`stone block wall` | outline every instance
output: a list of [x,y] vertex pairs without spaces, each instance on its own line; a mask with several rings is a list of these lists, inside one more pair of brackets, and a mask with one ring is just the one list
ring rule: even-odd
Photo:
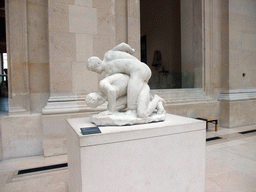
[[[140,58],[140,1],[134,0],[49,0],[45,1],[31,0],[10,1],[6,0],[7,42],[9,66],[9,116],[0,117],[0,159],[14,158],[23,156],[42,155],[51,156],[65,153],[65,119],[69,117],[76,117],[87,116],[95,112],[87,107],[84,102],[84,97],[87,93],[98,90],[98,83],[105,75],[98,75],[86,69],[86,60],[93,55],[103,58],[105,52],[121,42],[126,42],[136,49],[135,57]],[[217,117],[223,127],[233,127],[251,124],[255,123],[256,75],[255,77],[256,43],[256,5],[255,1],[223,0],[202,0],[202,40],[203,60],[201,89],[195,95],[191,89],[186,92],[169,90],[159,90],[159,95],[164,97],[168,102],[166,106],[167,112],[195,118],[201,116]],[[105,106],[98,110],[105,110]]]
[[226,3],[226,9],[228,13],[228,18],[226,19],[228,28],[228,37],[226,45],[228,48],[225,52],[228,56],[228,62],[223,66],[222,77],[224,79],[222,89],[219,99],[221,103],[220,106],[221,124],[226,127],[234,127],[256,123],[255,118],[256,81],[255,76],[256,64],[255,66],[256,55],[256,1],[243,1],[231,0]]

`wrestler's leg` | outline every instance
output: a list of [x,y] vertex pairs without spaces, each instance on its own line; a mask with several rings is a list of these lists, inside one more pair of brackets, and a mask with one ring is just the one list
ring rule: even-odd
[[140,78],[139,74],[130,74],[130,78],[128,83],[127,92],[127,109],[130,110],[134,109],[135,104],[137,100],[139,93],[140,93],[145,82]]
[[135,67],[130,69],[130,78],[128,83],[127,94],[128,98],[127,99],[127,107],[128,109],[132,109],[135,104],[137,100],[137,98],[145,82],[146,83],[147,83],[151,76],[151,71],[149,67],[145,64],[139,61],[136,61],[134,64],[137,66]]
[[125,109],[127,106],[127,96],[121,96],[123,97],[119,97],[116,101],[115,110],[118,111]]
[[160,102],[162,105],[162,101],[164,101],[162,98],[157,95],[154,95],[153,99],[151,99],[153,100],[149,102],[148,108],[147,113],[148,111],[148,116],[150,116],[157,107],[157,110]]
[[115,103],[117,98],[116,91],[114,87],[114,86],[111,85],[109,80],[112,76],[108,77],[106,77],[106,78],[100,81],[99,86],[100,90],[106,95],[108,103],[108,111],[113,112],[115,108]]
[[143,87],[138,97],[137,102],[137,111],[138,117],[143,118],[150,116],[148,114],[148,107],[150,100],[150,90],[149,86],[145,83],[144,83]]
[[163,102],[159,101],[161,102],[158,102],[157,107],[157,114],[159,114],[159,115],[164,113],[165,111],[163,106]]
[[[163,99],[157,95],[154,95],[153,99],[150,102],[150,89],[149,87],[145,82],[144,85],[138,97],[137,102],[137,109],[138,117],[143,118],[150,116],[156,108],[159,110],[161,110],[161,113],[158,114],[162,114],[164,111],[164,109],[162,103],[165,102],[164,99]],[[161,107],[162,105],[162,109]]]
[[126,52],[132,55],[135,51],[134,49],[130,47],[131,46],[125,43],[120,43],[120,44],[113,48],[112,51],[121,51]]

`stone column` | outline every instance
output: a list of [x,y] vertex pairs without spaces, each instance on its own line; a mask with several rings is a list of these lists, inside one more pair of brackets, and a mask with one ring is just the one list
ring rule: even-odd
[[128,39],[127,30],[127,0],[119,0],[115,2],[115,13],[116,31],[116,44],[119,44],[123,42],[128,42],[127,37]]
[[255,64],[256,54],[256,35],[255,31],[256,25],[256,16],[255,12],[256,6],[255,2],[251,1],[244,3],[237,1],[227,0],[224,7],[226,10],[226,17],[222,18],[228,26],[228,29],[225,38],[221,38],[226,44],[227,49],[225,49],[223,54],[228,55],[228,62],[224,63],[222,73],[223,82],[222,91],[219,98],[221,110],[220,121],[221,125],[225,127],[233,127],[247,125],[256,123],[255,117],[256,113],[256,80],[255,76],[256,68]]
[[[116,1],[114,0],[93,0],[92,3],[93,8],[96,9],[97,13],[96,17],[97,33],[93,34],[93,55],[98,57],[101,59],[103,59],[105,53],[109,50],[116,46],[116,24],[115,17]],[[104,71],[102,74],[98,75],[98,81],[93,83],[98,83],[94,87],[98,87],[98,85],[99,81],[104,78],[105,74]],[[88,72],[92,75],[96,75],[95,72]]]
[[87,70],[86,66],[86,62],[89,57],[93,55],[93,35],[97,33],[97,10],[93,6],[92,0],[86,1],[74,0],[64,1],[48,0],[48,12],[49,34],[49,54],[50,76],[50,97],[46,106],[43,110],[43,114],[50,114],[86,111],[86,107],[83,101],[84,95],[90,92],[98,90],[98,75]]
[[[44,155],[47,156],[57,155],[66,153],[66,118],[75,117],[87,116],[94,111],[85,105],[84,96],[92,91],[98,91],[98,84],[100,79],[104,77],[104,74],[100,75],[94,72],[87,70],[86,63],[89,57],[96,56],[103,59],[104,53],[116,45],[115,20],[115,1],[111,0],[48,0],[49,46],[50,83],[50,97],[45,107],[42,112],[43,114],[42,119],[44,134]],[[101,107],[94,110],[101,110],[106,109],[106,105]]]
[[42,109],[46,104],[49,97],[49,65],[49,60],[48,37],[48,6],[47,1],[27,0],[27,4],[28,38],[28,58],[29,74],[30,96],[30,103],[31,113],[41,113]]
[[6,5],[6,13],[7,45],[8,61],[9,69],[8,73],[9,87],[9,115],[15,114],[26,113],[30,113],[30,97],[29,88],[28,65],[28,53],[27,30],[27,4],[26,0],[21,0],[17,1],[5,1]]
[[203,62],[202,58],[203,54],[202,49],[203,44],[202,33],[203,32],[202,25],[202,20],[203,16],[202,11],[202,0],[191,0],[187,1],[183,0],[180,1],[181,13],[181,60],[182,82],[182,88],[203,88],[203,72],[202,74],[203,66]]
[[[221,81],[221,87],[222,93],[228,90],[229,90],[229,78],[230,70],[229,43],[229,0],[226,0],[222,2],[222,6],[221,11],[220,11],[215,14],[219,13],[216,17],[216,18],[221,25],[221,40],[220,49],[222,58],[221,67],[221,77],[220,75]],[[220,113],[219,120],[220,126],[226,127],[230,126],[229,122],[230,118],[230,111],[229,102],[226,102],[223,98],[222,100],[223,95],[221,93],[219,98],[220,102]],[[227,24],[225,28],[223,28],[223,24]],[[220,8],[215,6],[215,9]]]
[[127,36],[128,44],[133,48],[134,48],[136,52],[135,51],[134,56],[138,58],[140,61],[140,1],[136,0],[127,0],[127,31],[128,29]]

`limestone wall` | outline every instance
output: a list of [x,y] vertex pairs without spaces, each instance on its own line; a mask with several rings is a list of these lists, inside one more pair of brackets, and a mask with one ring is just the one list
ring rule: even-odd
[[[85,65],[88,58],[93,55],[103,58],[105,52],[121,42],[126,42],[136,49],[136,57],[140,58],[140,2],[135,0],[26,0],[12,1],[6,0],[7,46],[9,65],[9,116],[0,118],[0,160],[8,158],[37,155],[43,155],[48,156],[66,153],[66,146],[65,124],[66,118],[87,116],[95,112],[87,107],[84,102],[84,97],[87,93],[98,90],[98,82],[105,76],[96,74],[87,70]],[[256,7],[255,1],[224,0],[201,0],[202,16],[202,80],[200,89],[183,91],[175,90],[159,90],[158,94],[164,97],[168,102],[166,106],[167,112],[191,117],[206,116],[218,118],[223,126],[232,127],[256,123],[255,116],[256,81],[255,77],[256,43],[256,17],[255,13]],[[105,110],[104,106],[98,110]]]
[[41,115],[39,114],[32,114],[30,115],[17,116],[9,117],[1,117],[0,127],[1,129],[1,144],[2,152],[0,155],[0,160],[5,159],[22,157],[39,155],[43,155],[44,151],[43,146],[43,135]]
[[230,89],[237,89],[256,88],[256,67],[255,63],[256,59],[256,11],[255,13],[256,5],[256,1],[243,1],[233,0],[229,2],[229,58],[230,58],[229,62],[230,78],[229,85]]
[[[12,1],[6,0],[7,41],[9,68],[9,116],[1,117],[0,142],[0,159],[44,154],[48,156],[66,153],[66,139],[65,126],[66,118],[71,117],[87,116],[94,112],[84,104],[84,97],[87,93],[98,90],[98,82],[105,76],[88,71],[86,67],[86,60],[93,55],[103,58],[105,52],[113,47],[118,43],[124,42],[128,43],[138,51],[134,55],[140,59],[140,26],[139,1],[127,0],[43,0],[30,0]],[[21,151],[22,147],[26,146],[27,150]]]
[[221,73],[223,86],[221,85],[222,90],[219,99],[221,101],[220,108],[220,121],[223,126],[228,127],[234,127],[256,123],[255,117],[256,113],[255,109],[256,89],[256,84],[255,73],[256,67],[255,63],[256,55],[256,12],[255,14],[256,5],[256,1],[243,1],[231,0],[226,3],[225,9],[227,13],[225,19],[222,18],[226,27],[224,34],[225,39],[223,39],[222,46],[224,43],[224,54],[222,51],[222,58],[225,58],[226,63],[222,63],[222,68]]
[[49,97],[50,86],[49,81],[49,58],[48,35],[48,16],[47,5],[48,7],[47,1],[29,0],[27,2],[27,33],[28,31],[27,39],[28,47],[27,51],[28,57],[28,72],[29,80],[30,102],[30,109],[32,113],[40,113],[42,109],[46,104]]

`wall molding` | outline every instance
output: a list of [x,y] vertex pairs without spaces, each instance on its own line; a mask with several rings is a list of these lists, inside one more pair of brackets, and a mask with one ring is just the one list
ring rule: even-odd
[[250,89],[237,89],[223,90],[220,94],[219,98],[217,99],[220,101],[234,101],[247,100],[251,100],[256,99],[256,89],[252,89],[254,88]]

